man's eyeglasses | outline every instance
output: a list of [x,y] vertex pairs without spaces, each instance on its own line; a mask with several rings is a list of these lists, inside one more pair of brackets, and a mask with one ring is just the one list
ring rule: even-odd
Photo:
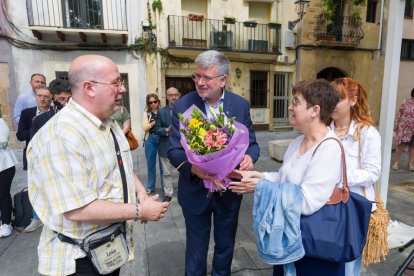
[[158,103],[158,101],[150,101],[147,103],[152,104]]
[[114,87],[118,88],[122,86],[125,86],[125,84],[123,80],[122,79],[118,79],[116,82],[110,83],[100,82],[92,80],[89,80],[89,82],[98,84],[111,85],[116,86]]
[[193,81],[199,82],[198,81],[201,79],[205,81],[206,82],[208,82],[214,79],[215,78],[217,78],[225,76],[223,73],[223,75],[213,76],[215,77],[205,76],[195,73],[193,73],[191,77]]

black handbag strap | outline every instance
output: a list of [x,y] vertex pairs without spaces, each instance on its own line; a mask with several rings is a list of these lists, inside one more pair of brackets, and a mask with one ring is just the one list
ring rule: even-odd
[[[110,131],[112,135],[114,141],[116,156],[117,156],[118,164],[120,170],[123,187],[123,191],[124,203],[128,203],[128,191],[126,177],[121,153],[118,142],[112,130],[112,128]],[[65,235],[61,233],[54,231],[62,242],[65,242],[73,245],[77,245],[81,247],[82,249],[83,243],[84,242],[76,241],[76,240]],[[126,228],[126,222],[125,220],[124,224],[125,230]],[[126,235],[126,231],[124,231],[123,234]]]

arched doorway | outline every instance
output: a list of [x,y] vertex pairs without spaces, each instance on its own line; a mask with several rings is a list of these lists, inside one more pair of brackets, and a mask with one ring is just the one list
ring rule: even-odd
[[320,71],[317,75],[317,79],[325,79],[329,81],[331,81],[337,78],[346,77],[347,75],[342,71],[334,67],[329,67]]

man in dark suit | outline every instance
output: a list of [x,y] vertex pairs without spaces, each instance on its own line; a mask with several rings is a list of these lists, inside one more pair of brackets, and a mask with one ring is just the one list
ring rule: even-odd
[[18,130],[16,136],[19,141],[26,141],[26,146],[23,152],[23,160],[24,170],[27,170],[26,150],[31,138],[31,130],[34,117],[49,110],[52,96],[49,90],[46,86],[34,87],[36,103],[36,107],[29,108],[22,110],[18,126]]
[[186,226],[185,275],[206,275],[207,266],[206,262],[210,235],[212,216],[213,215],[215,245],[212,269],[211,275],[230,275],[240,207],[242,196],[227,190],[221,193],[217,192],[209,195],[208,190],[204,187],[203,180],[211,178],[207,173],[189,163],[184,150],[180,142],[179,121],[177,114],[185,112],[193,103],[209,117],[209,113],[205,111],[211,106],[217,112],[220,105],[228,118],[235,117],[237,121],[245,125],[249,130],[249,146],[239,166],[239,170],[251,170],[259,155],[259,148],[256,141],[250,117],[250,107],[248,101],[238,95],[224,89],[229,75],[230,66],[229,61],[223,54],[217,51],[211,50],[202,53],[195,60],[197,67],[196,71],[192,76],[197,90],[184,96],[176,102],[173,109],[172,126],[170,136],[170,147],[168,153],[168,157],[172,165],[179,170],[178,195],[178,201],[182,208]]
[[72,95],[70,85],[68,80],[56,79],[49,83],[49,89],[53,96],[54,102],[53,100],[53,105],[48,111],[36,116],[33,120],[31,131],[31,139],[35,135],[40,128],[51,118],[61,109],[66,105]]
[[[31,133],[33,121],[34,121],[35,117],[39,115],[49,111],[52,97],[52,95],[49,90],[47,86],[41,86],[34,89],[36,102],[37,106],[36,107],[24,109],[21,113],[20,120],[18,126],[18,130],[16,134],[18,140],[22,141],[26,141],[26,146],[24,149],[23,154],[24,170],[27,170],[26,150],[29,143],[32,137]],[[43,225],[33,208],[33,216],[31,221],[29,225],[25,228],[24,232],[32,232],[36,230]]]
[[157,114],[156,121],[154,129],[155,134],[159,135],[158,152],[163,170],[163,185],[164,195],[163,202],[170,202],[172,198],[173,192],[173,187],[172,172],[173,168],[170,162],[167,157],[168,150],[170,142],[169,141],[169,137],[171,126],[171,121],[172,111],[175,101],[180,97],[180,93],[175,87],[170,87],[166,92],[166,97],[168,101],[168,105],[160,109]]

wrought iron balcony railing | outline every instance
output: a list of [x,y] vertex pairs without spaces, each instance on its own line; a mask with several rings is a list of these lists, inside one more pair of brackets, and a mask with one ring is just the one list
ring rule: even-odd
[[362,21],[360,17],[350,16],[331,16],[322,14],[317,17],[317,22],[315,27],[314,36],[317,41],[334,41],[352,44],[359,44],[361,39],[365,36],[362,27]]
[[168,46],[178,48],[190,48],[215,49],[225,51],[250,52],[254,52],[276,54],[280,54],[281,34],[281,24],[259,24],[255,22],[228,22],[223,20],[207,19],[201,16],[178,16],[170,15],[168,18]]
[[46,27],[70,28],[77,29],[95,29],[121,31],[127,31],[127,23],[126,0],[26,0],[27,11],[29,26]]

